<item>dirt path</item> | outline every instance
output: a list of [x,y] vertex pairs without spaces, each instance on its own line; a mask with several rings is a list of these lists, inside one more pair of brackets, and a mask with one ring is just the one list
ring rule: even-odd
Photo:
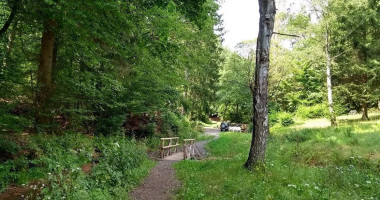
[[[175,171],[172,165],[177,162],[181,161],[183,158],[183,152],[179,152],[158,161],[158,163],[154,169],[152,170],[150,174],[139,187],[135,188],[130,195],[131,199],[136,200],[165,200],[172,199],[173,191],[180,186],[180,182],[176,179],[175,175]],[[200,154],[204,155],[206,154],[205,145],[210,141],[200,141],[195,144]],[[213,128],[205,128],[205,134],[214,135],[216,139],[219,135],[220,130]]]

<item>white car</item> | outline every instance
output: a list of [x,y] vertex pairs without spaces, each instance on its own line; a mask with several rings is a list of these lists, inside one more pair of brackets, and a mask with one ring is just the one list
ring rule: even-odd
[[232,132],[242,132],[242,131],[241,127],[235,126],[233,127],[229,127],[228,130]]

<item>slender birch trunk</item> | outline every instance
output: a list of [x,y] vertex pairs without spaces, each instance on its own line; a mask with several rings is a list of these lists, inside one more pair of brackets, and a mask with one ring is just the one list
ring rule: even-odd
[[333,106],[333,93],[332,89],[331,72],[331,59],[329,41],[329,35],[327,30],[326,35],[326,47],[325,51],[326,55],[326,66],[327,84],[328,102],[329,110],[330,114],[329,118],[330,117],[331,126],[337,126],[337,123],[335,114]]

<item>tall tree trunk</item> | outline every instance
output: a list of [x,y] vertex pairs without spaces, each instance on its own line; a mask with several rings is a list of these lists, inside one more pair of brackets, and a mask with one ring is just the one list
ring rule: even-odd
[[269,61],[271,38],[273,32],[276,9],[274,0],[259,0],[260,21],[258,38],[257,41],[256,53],[255,84],[253,91],[253,97],[254,95],[253,104],[254,113],[253,122],[254,127],[253,129],[251,145],[248,159],[245,164],[245,168],[251,169],[258,164],[263,163],[265,159],[265,154],[267,142],[267,138],[269,133],[268,114],[268,83]]
[[330,114],[330,118],[331,126],[337,126],[337,123],[335,114],[333,106],[333,93],[332,89],[331,72],[331,59],[329,43],[329,34],[327,29],[326,34],[326,47],[325,51],[326,55],[326,66],[327,84],[328,102],[329,110]]
[[9,35],[8,38],[8,43],[6,46],[6,52],[4,53],[4,57],[2,62],[2,66],[0,66],[0,85],[5,78],[6,69],[8,66],[8,62],[12,53],[14,41],[16,35],[17,27],[17,20],[16,23],[12,26],[12,31]]
[[13,21],[15,17],[17,12],[18,12],[19,4],[20,3],[19,0],[15,0],[14,2],[13,0],[13,6],[12,4],[11,12],[7,20],[4,23],[2,28],[1,26],[0,33],[0,37],[2,37],[6,32],[10,26]]
[[11,54],[13,48],[14,40],[16,35],[17,27],[17,21],[12,28],[12,31],[10,35],[9,33],[8,39],[8,43],[6,47],[6,51],[7,50],[4,57],[3,63],[3,67],[7,67],[8,63],[8,60]]
[[48,20],[45,25],[45,29],[42,35],[41,43],[40,58],[40,62],[38,70],[37,79],[37,83],[38,89],[35,102],[37,107],[36,124],[48,124],[50,121],[50,117],[45,114],[48,101],[50,97],[53,86],[52,81],[52,75],[54,60],[54,53],[55,35],[52,29],[55,27],[55,22],[52,20]]
[[363,120],[369,120],[368,113],[368,103],[367,102],[363,102],[362,106],[363,110],[362,117]]

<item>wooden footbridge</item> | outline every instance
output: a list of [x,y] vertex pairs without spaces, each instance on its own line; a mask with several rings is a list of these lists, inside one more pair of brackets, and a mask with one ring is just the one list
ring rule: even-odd
[[168,138],[161,138],[160,153],[160,157],[163,158],[174,154],[179,152],[179,150],[183,150],[183,158],[186,159],[195,159],[200,156],[198,149],[196,147],[195,143],[195,139],[184,139],[182,145],[179,143],[180,139],[179,137],[172,137]]

